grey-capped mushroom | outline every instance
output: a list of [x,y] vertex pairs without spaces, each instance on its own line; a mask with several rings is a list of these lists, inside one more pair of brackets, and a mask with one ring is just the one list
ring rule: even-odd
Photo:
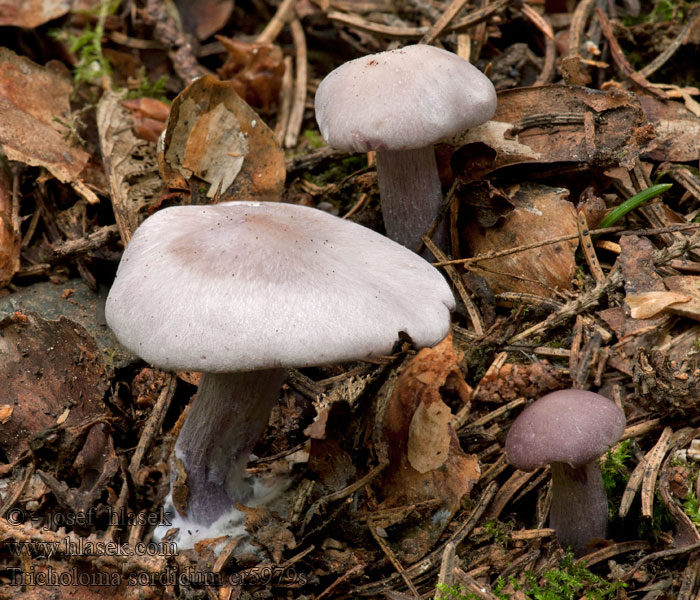
[[512,465],[526,472],[550,464],[552,476],[552,505],[550,513],[550,526],[556,530],[557,538],[563,548],[570,546],[577,556],[587,552],[590,540],[606,538],[608,518],[608,504],[598,460],[623,434],[626,422],[624,413],[615,403],[597,393],[574,389],[566,389],[547,394],[530,405],[514,420],[506,439],[506,455]]
[[422,236],[435,218],[442,203],[442,191],[433,146],[437,142],[488,121],[496,110],[496,91],[489,79],[475,67],[454,53],[428,45],[415,45],[366,56],[345,63],[326,76],[318,87],[315,99],[316,118],[323,138],[334,148],[345,151],[364,152],[375,149],[382,211],[387,232],[390,238],[414,250],[419,246]]
[[436,269],[414,253],[367,228],[311,208],[275,202],[234,202],[210,206],[182,206],[167,208],[146,219],[135,232],[124,253],[106,304],[106,320],[122,344],[150,363],[164,369],[202,371],[201,383],[175,445],[172,484],[179,464],[184,470],[188,492],[184,514],[173,512],[173,526],[194,534],[177,540],[182,547],[208,536],[210,526],[233,508],[236,501],[251,501],[253,493],[244,471],[254,445],[265,428],[271,408],[278,400],[286,368],[353,360],[389,353],[400,332],[405,332],[418,347],[434,345],[448,333],[454,299],[447,283]]

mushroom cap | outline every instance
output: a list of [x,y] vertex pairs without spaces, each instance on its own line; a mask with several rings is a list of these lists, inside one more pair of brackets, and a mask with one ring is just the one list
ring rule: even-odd
[[506,438],[506,454],[509,462],[518,469],[530,471],[553,462],[567,463],[575,467],[580,467],[601,456],[622,436],[626,422],[624,413],[614,402],[599,394],[584,390],[568,389],[547,394],[523,410],[513,423]]
[[428,45],[415,45],[366,56],[345,63],[326,76],[319,86],[315,98],[316,118],[323,138],[334,148],[345,151],[402,150],[424,147],[487,121],[494,115],[497,101],[495,88],[489,79],[475,67],[454,53]]
[[224,372],[308,365],[356,359],[390,352],[401,331],[406,332],[418,346],[434,345],[448,333],[455,299],[442,275],[421,257],[372,230],[312,208],[273,202],[233,202],[210,206],[180,206],[163,209],[145,220],[134,234],[123,255],[105,307],[107,322],[121,343],[137,355],[162,368]]

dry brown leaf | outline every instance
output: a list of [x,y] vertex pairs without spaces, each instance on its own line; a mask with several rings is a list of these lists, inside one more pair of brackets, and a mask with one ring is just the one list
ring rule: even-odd
[[216,36],[230,55],[223,66],[216,71],[222,80],[232,80],[235,90],[248,104],[265,114],[278,103],[285,67],[281,48],[275,44],[255,42],[249,42]]
[[[451,159],[456,175],[471,181],[482,178],[485,174],[505,166],[521,163],[582,162],[602,169],[619,165],[631,168],[636,158],[647,149],[653,139],[653,128],[648,124],[636,96],[621,90],[600,91],[582,87],[559,85],[506,90],[498,94],[498,105],[494,117],[485,124],[470,130],[450,142],[451,147],[459,148]],[[475,143],[476,149],[468,148]]]
[[467,216],[468,220],[473,222],[484,228],[492,227],[512,210],[514,206],[507,194],[489,181],[485,180],[472,183],[465,187],[460,187],[456,194],[460,201],[462,209]]
[[[473,256],[482,255],[553,238],[577,232],[575,208],[567,199],[568,190],[527,183],[520,186],[510,199],[515,208],[493,227],[482,229],[472,221],[464,233],[464,241]],[[575,240],[545,245],[537,248],[497,258],[482,261],[470,267],[471,271],[485,278],[495,293],[508,292],[525,292],[547,297],[555,296],[555,290],[568,289],[575,264],[574,253],[579,241]]]
[[59,425],[63,424],[67,419],[69,416],[71,411],[69,407],[62,412],[56,420],[56,424]]
[[[465,405],[470,403],[470,391],[459,370],[459,358],[449,337],[433,348],[423,349],[411,360],[397,378],[393,391],[386,404],[382,418],[382,433],[388,449],[389,464],[375,487],[380,503],[379,511],[400,507],[408,507],[405,520],[392,526],[390,541],[400,559],[410,563],[422,556],[440,535],[459,506],[464,495],[468,494],[480,475],[477,456],[464,453],[450,424],[451,412],[442,399],[440,390],[450,386]],[[430,446],[428,435],[431,430],[438,433],[439,439],[433,440],[438,450],[442,447],[445,455],[435,456],[435,447]],[[435,467],[422,473],[415,465],[424,468],[430,465]],[[417,456],[422,450],[427,454],[423,457]],[[423,503],[423,507],[410,509]]]
[[352,418],[348,401],[343,399],[334,402],[320,412],[317,419],[305,429],[305,435],[310,437],[308,461],[308,470],[315,474],[315,479],[329,490],[335,492],[347,486],[356,476],[356,469],[353,464],[352,457],[348,450],[351,446],[351,442],[347,439],[348,433],[347,423]]
[[110,188],[112,205],[122,241],[126,244],[142,220],[146,218],[150,207],[160,200],[163,185],[158,172],[156,156],[156,145],[138,138],[133,131],[134,121],[131,112],[122,104],[124,95],[108,91],[104,93],[97,106],[97,122],[103,161]]
[[37,27],[49,21],[65,15],[71,10],[72,0],[3,0],[0,4],[0,26],[11,26],[32,29]]
[[0,424],[4,424],[8,422],[12,415],[13,409],[12,405],[6,404],[0,405]]
[[89,155],[68,141],[71,132],[67,125],[71,120],[69,99],[72,91],[72,85],[69,78],[50,69],[39,65],[4,48],[0,48],[0,147],[8,159],[22,162],[29,165],[45,167],[55,177],[63,182],[71,182],[76,179],[87,163]]
[[181,21],[186,32],[191,34],[195,34],[199,40],[204,40],[218,31],[225,26],[234,8],[234,0],[176,0],[176,5],[180,14]]
[[54,321],[46,320],[33,313],[8,316],[0,321],[0,382],[0,403],[12,404],[14,410],[0,430],[0,446],[11,461],[27,449],[28,440],[36,432],[54,426],[59,415],[69,410],[65,423],[69,426],[77,425],[88,418],[105,414],[102,399],[107,386],[104,359],[94,340],[82,326],[65,318]]
[[679,102],[673,101],[665,101],[651,96],[641,95],[639,99],[646,116],[653,125],[656,133],[656,144],[646,155],[652,160],[676,162],[688,162],[700,159],[700,119]]
[[420,473],[425,473],[441,466],[447,460],[450,444],[450,423],[452,419],[452,414],[449,408],[441,400],[428,404],[423,403],[419,404],[410,423],[407,452],[408,460],[412,467]]
[[185,188],[193,174],[210,184],[207,197],[214,197],[220,188],[220,200],[279,199],[284,183],[285,175],[284,154],[271,131],[256,113],[237,95],[231,82],[221,82],[210,75],[196,80],[178,95],[172,105],[165,133],[162,151],[159,155],[159,164],[164,181],[171,187]]
[[134,122],[133,130],[135,135],[139,138],[150,142],[157,143],[158,139],[164,128],[169,112],[169,106],[165,103],[154,98],[142,97],[142,98],[126,100],[121,102],[123,106],[131,111]]
[[670,305],[677,303],[685,303],[691,300],[691,297],[680,293],[667,291],[651,291],[642,293],[629,295],[625,297],[625,302],[630,309],[630,317],[637,319],[645,319],[653,317],[659,314]]

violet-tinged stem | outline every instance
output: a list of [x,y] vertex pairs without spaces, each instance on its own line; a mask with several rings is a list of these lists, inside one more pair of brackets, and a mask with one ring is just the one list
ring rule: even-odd
[[[438,213],[443,201],[443,196],[433,146],[407,150],[382,150],[376,152],[377,172],[383,218],[388,237],[410,249],[416,250],[421,242],[421,236],[425,234]],[[447,250],[447,224],[443,221],[438,227],[432,238],[441,249]]]
[[608,502],[598,461],[594,460],[586,465],[576,468],[564,463],[551,463],[552,481],[552,505],[550,513],[550,527],[556,530],[557,539],[563,548],[571,546],[575,555],[580,556],[590,550],[589,542],[597,538],[605,539],[607,530],[608,516]]
[[[175,445],[175,459],[182,461],[186,475],[186,517],[191,521],[207,527],[233,506],[235,501],[245,502],[252,490],[244,480],[246,465],[254,446],[266,427],[271,409],[278,398],[285,374],[284,369],[269,369],[239,373],[203,373],[197,392]],[[177,474],[177,465],[173,466],[171,480],[171,488]]]

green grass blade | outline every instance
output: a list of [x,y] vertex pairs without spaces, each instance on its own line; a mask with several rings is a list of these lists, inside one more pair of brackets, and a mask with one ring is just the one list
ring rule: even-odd
[[622,203],[605,216],[596,228],[600,229],[610,227],[632,210],[636,209],[647,201],[665,192],[672,187],[672,184],[658,184],[650,187],[640,192]]

